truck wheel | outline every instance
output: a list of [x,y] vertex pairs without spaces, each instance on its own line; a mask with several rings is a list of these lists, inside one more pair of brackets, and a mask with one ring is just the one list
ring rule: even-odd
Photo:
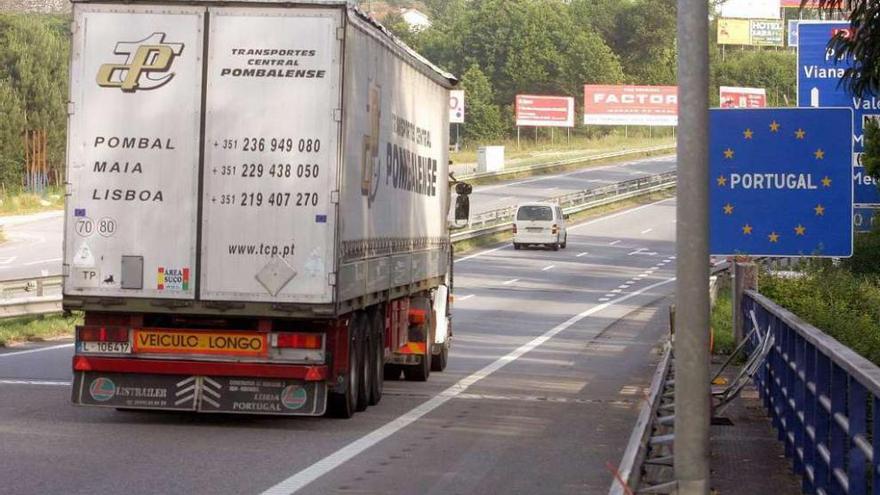
[[449,348],[444,342],[441,352],[436,356],[432,356],[431,365],[431,371],[440,372],[444,371],[447,365]]
[[514,249],[516,250],[520,250],[521,248],[521,244],[519,243],[514,242],[513,245]]
[[371,366],[373,361],[369,358],[373,339],[370,333],[370,324],[369,319],[366,314],[361,313],[360,324],[357,329],[358,337],[359,366],[361,371],[358,386],[356,411],[365,411],[369,403],[371,383],[374,379]]
[[554,251],[558,251],[560,247],[560,246],[559,242],[556,242],[549,245],[549,247]]
[[567,246],[567,233],[560,247],[563,249],[565,249]]
[[375,405],[379,403],[382,396],[384,381],[384,372],[385,368],[384,361],[384,318],[380,310],[375,310],[371,315],[370,321],[371,323],[370,328],[373,338],[370,353],[371,358],[370,360],[372,373],[372,377],[369,398],[369,405]]
[[359,322],[362,318],[356,315],[351,322],[349,329],[348,370],[343,378],[344,393],[331,392],[328,397],[329,405],[328,412],[335,417],[347,419],[352,417],[357,409],[358,401],[358,392],[360,387],[362,367],[359,357],[360,337],[358,330],[361,326]]

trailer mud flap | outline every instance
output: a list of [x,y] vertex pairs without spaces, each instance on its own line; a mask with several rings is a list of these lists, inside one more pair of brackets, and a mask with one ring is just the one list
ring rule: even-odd
[[325,383],[278,379],[228,377],[211,377],[176,375],[150,375],[119,373],[77,372],[74,377],[72,400],[74,404],[104,407],[248,414],[318,416],[326,413],[327,387]]

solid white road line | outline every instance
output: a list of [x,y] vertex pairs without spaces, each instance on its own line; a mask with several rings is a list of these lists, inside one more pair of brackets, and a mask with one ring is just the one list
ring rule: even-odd
[[545,343],[556,335],[582,320],[614,305],[619,304],[644,293],[674,281],[674,278],[669,278],[617,299],[594,306],[574,316],[486,366],[461,380],[415,408],[300,471],[263,492],[263,495],[286,495],[295,493],[326,474],[411,424],[467,390],[471,386]]
[[653,228],[649,228],[642,231],[641,232],[642,235],[649,233],[653,231]]
[[583,253],[579,253],[576,257],[582,257],[589,254],[588,252],[581,252]]
[[453,300],[458,302],[462,301],[475,297],[475,294],[469,294],[469,295],[457,297]]
[[518,279],[513,279],[503,282],[503,285],[509,285],[514,283],[520,280]]
[[0,359],[7,357],[15,356],[34,353],[65,348],[73,347],[74,344],[70,343],[68,344],[64,344],[46,347],[13,352],[5,353],[0,353]]
[[614,246],[620,243],[622,241],[618,240],[616,240],[609,243],[610,246]]
[[459,258],[454,260],[454,263],[465,261],[471,259],[490,253],[498,251],[510,246],[506,244],[501,246],[494,248],[486,250],[470,255]]
[[551,269],[555,267],[555,265],[550,265],[543,268],[542,267],[542,271],[546,271]]
[[660,204],[674,200],[674,198],[667,198],[659,201],[620,212],[605,216],[569,227],[568,228],[569,231],[573,230],[596,223],[632,213],[648,208],[656,206]]
[[66,387],[71,386],[71,382],[67,381],[39,380],[17,379],[0,379],[0,385],[34,385],[57,386],[64,386]]

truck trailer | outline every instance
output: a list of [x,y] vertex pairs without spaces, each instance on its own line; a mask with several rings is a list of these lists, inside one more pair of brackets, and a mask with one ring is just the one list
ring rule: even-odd
[[63,307],[84,313],[84,323],[76,329],[72,402],[84,406],[205,412],[318,416],[328,411],[344,418],[380,401],[384,379],[424,380],[446,366],[451,339],[452,250],[447,222],[450,205],[448,100],[457,80],[416,53],[351,4],[341,0],[283,1],[133,1],[75,1],[73,8],[65,226]]

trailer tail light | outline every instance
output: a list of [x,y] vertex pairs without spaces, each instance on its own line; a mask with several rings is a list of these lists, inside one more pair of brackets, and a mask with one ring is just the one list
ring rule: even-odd
[[89,326],[79,326],[77,329],[77,337],[80,342],[129,342],[129,328],[125,327]]
[[555,224],[551,226],[553,227],[552,228],[551,233],[553,234],[557,234],[558,232],[558,226],[559,225]]
[[513,225],[512,232],[513,234],[517,234],[517,226],[515,222]]
[[318,350],[323,349],[323,335],[311,333],[278,333],[272,335],[272,346],[279,348],[297,349]]
[[425,323],[427,319],[426,311],[419,309],[410,309],[409,314],[409,321],[411,325],[421,325]]

